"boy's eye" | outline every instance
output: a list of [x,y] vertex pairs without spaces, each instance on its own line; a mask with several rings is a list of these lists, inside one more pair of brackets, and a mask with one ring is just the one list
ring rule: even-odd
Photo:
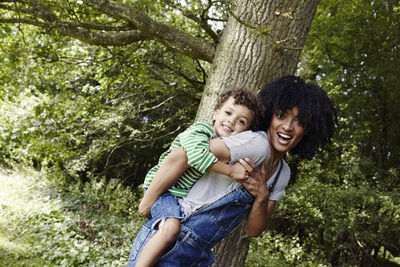
[[229,111],[225,111],[226,116],[227,115],[231,115],[231,112]]
[[239,122],[241,125],[245,125],[247,123],[243,120],[239,120]]

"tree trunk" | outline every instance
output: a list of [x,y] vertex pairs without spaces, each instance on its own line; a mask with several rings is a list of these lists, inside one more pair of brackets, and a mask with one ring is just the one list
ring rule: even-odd
[[[242,86],[255,91],[259,90],[267,83],[281,76],[294,73],[296,69],[298,60],[311,24],[313,16],[316,10],[319,0],[242,0],[234,2],[233,10],[217,48],[208,80],[205,88],[197,115],[195,120],[210,120],[214,109],[209,107],[214,107],[218,96],[222,91],[230,88]],[[246,237],[244,223],[236,231],[232,233],[214,248],[217,260],[213,266],[244,266],[250,240]]]
[[227,266],[231,267],[238,266],[244,266],[248,252],[249,245],[251,240],[247,237],[245,227],[246,223],[244,220],[237,229],[236,229],[213,248],[213,251],[216,256],[216,260],[211,266],[215,267],[220,266]]
[[235,1],[232,12],[216,50],[208,80],[203,93],[196,120],[210,120],[214,109],[209,107],[214,107],[218,96],[223,90],[241,86],[258,92],[266,83],[284,75],[291,74],[295,72],[301,51],[304,46],[307,35],[311,26],[312,19],[317,7],[319,0],[241,0]]

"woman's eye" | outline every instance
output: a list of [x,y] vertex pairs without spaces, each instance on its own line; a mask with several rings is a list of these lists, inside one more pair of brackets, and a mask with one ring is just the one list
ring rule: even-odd
[[304,126],[305,125],[298,120],[295,121],[298,126],[303,128]]
[[229,111],[225,111],[226,116],[227,115],[231,115],[231,112]]
[[281,113],[277,113],[276,116],[276,117],[280,119],[284,119],[285,118],[285,114]]

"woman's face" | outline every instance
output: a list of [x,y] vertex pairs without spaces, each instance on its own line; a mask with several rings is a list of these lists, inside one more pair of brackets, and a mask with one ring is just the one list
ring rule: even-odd
[[268,136],[273,157],[283,157],[285,153],[289,151],[297,145],[301,140],[305,134],[305,130],[304,126],[299,123],[298,118],[298,114],[299,112],[297,107],[292,108],[294,109],[289,110],[284,113],[279,111],[274,114],[271,120],[270,126],[267,131]]

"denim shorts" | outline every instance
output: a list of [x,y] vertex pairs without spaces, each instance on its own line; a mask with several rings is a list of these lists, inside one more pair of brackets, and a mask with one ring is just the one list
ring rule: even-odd
[[151,209],[151,220],[153,223],[152,228],[154,228],[158,223],[159,222],[168,218],[175,218],[182,219],[183,217],[183,213],[176,197],[169,192],[167,190],[164,194],[159,197],[153,205]]
[[159,197],[153,205],[151,209],[151,219],[146,220],[145,224],[144,224],[136,237],[135,242],[130,255],[129,260],[128,266],[134,266],[138,257],[147,241],[157,232],[159,222],[164,220],[168,218],[177,218],[181,220],[183,217],[183,213],[179,204],[176,197],[171,194],[171,193],[167,191]]
[[[213,246],[231,232],[247,217],[252,205],[254,199],[244,187],[240,186],[221,198],[197,211],[183,221],[177,242],[166,251],[160,258],[155,266],[171,267],[174,266],[185,266],[201,267],[210,265],[216,260],[211,250]],[[135,240],[133,245],[127,266],[131,267],[135,266],[138,254],[140,254],[143,247],[151,237],[155,234],[156,230],[151,228],[151,220],[142,227]]]

